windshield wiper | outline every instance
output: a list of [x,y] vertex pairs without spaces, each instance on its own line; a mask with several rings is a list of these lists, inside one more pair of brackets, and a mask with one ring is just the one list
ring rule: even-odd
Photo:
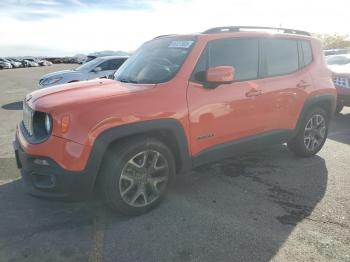
[[119,81],[125,83],[133,83],[137,84],[138,82],[134,80],[130,79],[125,79],[121,78],[123,79],[116,79]]

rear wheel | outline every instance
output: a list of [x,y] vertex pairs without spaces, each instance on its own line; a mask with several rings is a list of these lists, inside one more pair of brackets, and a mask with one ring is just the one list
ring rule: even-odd
[[175,174],[175,162],[172,154],[168,147],[159,141],[152,138],[143,138],[132,139],[116,147],[116,151],[108,153],[103,165],[101,172],[102,178],[102,191],[107,203],[111,208],[127,215],[139,215],[151,210],[159,204],[164,197],[168,186]]
[[307,113],[306,117],[304,117],[301,124],[297,134],[292,140],[287,143],[289,149],[297,155],[297,156],[306,157],[314,155],[321,150],[326,140],[328,132],[328,117],[326,113],[323,109],[319,108],[314,108]]

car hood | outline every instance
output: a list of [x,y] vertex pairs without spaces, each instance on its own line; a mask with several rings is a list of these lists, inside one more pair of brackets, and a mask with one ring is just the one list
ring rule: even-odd
[[81,74],[81,72],[80,71],[70,70],[61,70],[63,71],[58,71],[44,75],[41,79],[43,79],[55,77],[61,76],[67,74]]
[[114,96],[129,95],[133,93],[153,88],[156,85],[152,84],[142,85],[138,84],[122,83],[114,80],[106,79],[94,79],[96,80],[84,81],[55,86],[35,91],[26,96],[26,100],[29,100],[29,104],[37,110],[48,111],[56,107],[71,104],[79,104],[92,102],[105,99],[106,98]]
[[335,74],[350,75],[350,64],[346,64],[348,65],[335,65],[329,66],[330,70]]

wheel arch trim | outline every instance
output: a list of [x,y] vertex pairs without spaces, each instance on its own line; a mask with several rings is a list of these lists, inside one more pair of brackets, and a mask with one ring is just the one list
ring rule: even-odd
[[329,109],[327,113],[330,119],[333,115],[335,111],[337,100],[337,99],[336,95],[332,94],[320,94],[311,97],[306,100],[304,104],[298,119],[295,130],[299,130],[302,120],[306,115],[307,113],[313,106],[321,104],[324,105],[324,106],[320,106],[324,109],[324,107],[329,107]]
[[161,119],[157,120],[151,120],[128,124],[110,128],[102,132],[95,140],[93,144],[87,164],[85,168],[86,172],[92,173],[96,178],[105,153],[111,143],[121,139],[137,135],[143,135],[152,132],[166,131],[171,132],[175,139],[175,141],[178,151],[178,155],[181,165],[180,171],[184,171],[190,169],[192,166],[192,161],[188,145],[188,141],[184,129],[179,121],[172,119]]

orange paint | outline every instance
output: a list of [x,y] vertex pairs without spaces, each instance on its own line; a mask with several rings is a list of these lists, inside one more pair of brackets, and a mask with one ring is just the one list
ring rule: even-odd
[[[108,79],[79,82],[39,90],[32,93],[33,97],[29,104],[33,110],[50,113],[53,120],[53,131],[49,139],[40,144],[29,144],[18,129],[17,136],[21,145],[27,154],[48,157],[54,160],[65,169],[77,171],[84,169],[95,141],[100,134],[110,128],[142,121],[161,119],[174,119],[178,121],[184,130],[189,147],[189,154],[194,156],[213,146],[275,129],[294,129],[303,105],[308,98],[315,94],[330,93],[337,93],[332,83],[330,72],[325,65],[320,42],[314,38],[296,35],[277,34],[273,35],[261,32],[234,32],[230,33],[204,34],[196,34],[196,41],[190,53],[174,78],[167,82],[159,84],[141,84],[123,83]],[[241,38],[268,37],[307,40],[311,42],[314,54],[314,63],[294,73],[282,76],[220,84],[216,89],[209,89],[200,84],[191,80],[192,73],[203,50],[210,41],[226,38]],[[307,88],[297,88],[299,81],[305,81],[311,85]],[[226,68],[225,80],[230,80],[234,73]],[[216,71],[212,71],[211,78],[218,79]],[[208,139],[197,139],[204,136]]]

